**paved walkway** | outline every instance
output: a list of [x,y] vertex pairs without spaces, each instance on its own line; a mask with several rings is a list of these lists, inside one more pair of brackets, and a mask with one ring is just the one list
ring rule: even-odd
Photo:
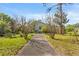
[[27,43],[29,44],[27,44],[21,49],[17,55],[18,56],[53,56],[57,55],[57,54],[53,48],[49,45],[48,41],[45,40],[44,35],[45,34],[36,34],[36,36],[35,34],[30,42]]

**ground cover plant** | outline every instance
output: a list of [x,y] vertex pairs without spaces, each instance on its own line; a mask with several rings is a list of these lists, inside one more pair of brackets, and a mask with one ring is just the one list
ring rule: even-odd
[[24,39],[24,37],[21,37],[18,35],[17,34],[15,38],[5,37],[0,37],[0,56],[8,56],[12,55],[10,56],[16,55],[21,48],[32,38],[33,34],[28,34],[27,39]]
[[[49,40],[48,40],[52,47],[54,47],[58,54],[59,53],[61,55],[65,55],[70,56],[68,55],[73,56],[71,55],[75,56],[79,55],[79,42],[77,40],[77,43],[74,35],[74,37],[72,36],[58,35],[59,34],[55,35],[54,39],[53,39],[48,35],[45,36],[48,37]],[[78,38],[79,38],[79,37],[78,36]]]

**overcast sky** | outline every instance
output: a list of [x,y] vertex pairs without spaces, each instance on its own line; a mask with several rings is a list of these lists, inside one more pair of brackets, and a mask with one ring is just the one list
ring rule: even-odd
[[[45,16],[46,11],[47,7],[44,7],[42,3],[28,3],[24,4],[20,3],[13,3],[15,4],[11,3],[6,3],[8,4],[3,3],[1,4],[0,2],[0,12],[3,13],[7,14],[11,16],[15,15],[24,16],[27,18],[41,18]],[[79,23],[79,4],[67,4],[63,6],[63,10],[64,10],[66,14],[67,12],[68,17],[67,15],[68,19],[70,19],[69,23],[71,24],[78,23]],[[52,13],[53,15],[56,11],[56,7],[53,7],[52,9]],[[55,4],[49,4],[49,6],[53,5]]]

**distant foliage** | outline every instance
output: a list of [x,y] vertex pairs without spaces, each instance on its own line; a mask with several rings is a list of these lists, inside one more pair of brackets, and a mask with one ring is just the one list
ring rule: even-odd
[[73,25],[67,25],[66,28],[66,32],[70,32],[74,31],[75,26]]
[[43,25],[41,28],[41,32],[48,33],[49,31],[48,26],[47,25]]

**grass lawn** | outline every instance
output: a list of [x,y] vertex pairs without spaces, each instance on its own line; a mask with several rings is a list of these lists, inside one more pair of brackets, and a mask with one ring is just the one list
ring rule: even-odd
[[69,56],[79,56],[79,43],[75,43],[76,39],[75,40],[75,36],[71,36],[59,35],[55,35],[55,39],[51,39],[51,36],[50,38],[47,34],[46,37],[47,38],[48,38],[49,43],[52,45],[59,54]]
[[28,39],[31,39],[33,34],[29,34],[28,37],[29,38],[25,40],[23,37],[18,36],[15,38],[4,37],[0,37],[0,56],[10,56],[13,55],[11,56],[15,55],[16,55],[16,54],[28,41]]

